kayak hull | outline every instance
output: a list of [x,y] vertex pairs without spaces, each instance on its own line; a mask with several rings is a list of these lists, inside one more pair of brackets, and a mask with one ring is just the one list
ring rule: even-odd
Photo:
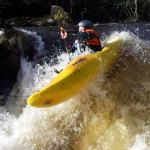
[[78,93],[83,89],[99,74],[101,74],[108,70],[108,69],[117,59],[119,57],[122,41],[121,39],[117,39],[117,40],[109,44],[100,51],[96,53],[93,53],[82,56],[80,56],[76,58],[69,63],[64,70],[59,73],[47,86],[43,88],[38,92],[35,93],[29,97],[27,101],[28,105],[35,107],[40,107],[40,108],[53,106],[61,103],[67,100],[72,97]]

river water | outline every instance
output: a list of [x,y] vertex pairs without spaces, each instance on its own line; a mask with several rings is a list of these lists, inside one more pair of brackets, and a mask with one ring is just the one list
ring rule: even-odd
[[[122,49],[122,54],[117,63],[113,65],[110,71],[102,76],[98,76],[96,80],[91,83],[89,87],[67,101],[59,105],[49,108],[39,109],[26,106],[26,101],[27,97],[47,84],[56,74],[53,70],[55,68],[62,69],[69,61],[68,54],[64,53],[58,55],[58,60],[57,64],[47,63],[39,64],[33,67],[31,62],[27,62],[23,57],[21,60],[21,66],[16,83],[11,91],[6,107],[0,107],[0,150],[73,150],[71,149],[80,150],[150,150],[150,50],[149,37],[150,33],[149,26],[145,25],[144,33],[140,33],[140,29],[136,27],[133,32],[129,31],[127,26],[121,29],[112,28],[113,32],[109,30],[109,34],[103,34],[103,42],[104,44],[111,41],[116,37],[122,38],[124,42]],[[37,34],[33,33],[40,39],[39,43],[43,43]],[[100,27],[104,29],[104,24]],[[74,54],[75,58],[78,54]],[[83,53],[89,53],[87,51]],[[23,31],[27,33],[24,29]]]

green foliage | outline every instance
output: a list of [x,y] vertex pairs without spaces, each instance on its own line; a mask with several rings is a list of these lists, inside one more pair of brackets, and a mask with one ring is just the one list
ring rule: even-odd
[[[94,0],[96,1],[90,0],[82,0],[81,2],[80,0],[80,5],[84,2],[84,4],[86,8],[86,13],[84,13],[84,16],[80,19],[82,19],[86,18],[91,20],[94,21],[102,23],[103,22],[131,22],[146,21],[150,21],[150,0]],[[73,18],[77,18],[77,16],[72,16]],[[83,10],[83,9],[79,10],[77,11],[80,12]],[[80,13],[75,14],[78,15],[80,15]],[[79,1],[78,4],[79,6]]]

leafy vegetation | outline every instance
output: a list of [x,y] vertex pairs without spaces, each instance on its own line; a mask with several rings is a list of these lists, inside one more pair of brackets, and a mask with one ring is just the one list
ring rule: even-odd
[[[15,0],[0,0],[0,24],[2,25],[7,23],[8,22],[4,20],[6,20],[18,17],[21,18],[32,18],[42,17],[49,16],[51,15],[51,11],[52,5],[57,5],[63,8],[69,17],[68,21],[69,19],[74,25],[78,22],[83,19],[89,19],[94,22],[104,23],[111,22],[149,22],[150,20],[150,0],[19,0],[21,1]],[[25,19],[20,19],[23,20]],[[33,21],[28,21],[31,22]]]

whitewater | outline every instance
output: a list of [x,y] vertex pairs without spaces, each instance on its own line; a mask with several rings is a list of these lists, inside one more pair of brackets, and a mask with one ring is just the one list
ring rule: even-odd
[[[69,61],[69,57],[67,53],[63,53],[59,55],[57,64],[45,63],[33,67],[31,62],[27,62],[23,57],[21,60],[21,66],[19,71],[17,80],[11,92],[7,103],[5,107],[0,107],[0,150],[150,150],[150,47],[149,42],[141,39],[133,33],[121,31],[123,32],[114,32],[109,36],[105,37],[103,44],[111,42],[114,38],[119,37],[123,39],[124,44],[120,58],[115,65],[113,65],[110,71],[102,76],[98,76],[96,80],[91,83],[90,86],[83,90],[77,95],[63,103],[53,107],[40,109],[26,106],[26,100],[31,94],[49,83],[52,78],[56,75],[54,68],[62,69]],[[79,54],[71,54],[72,59]],[[88,53],[88,51],[80,54]]]

